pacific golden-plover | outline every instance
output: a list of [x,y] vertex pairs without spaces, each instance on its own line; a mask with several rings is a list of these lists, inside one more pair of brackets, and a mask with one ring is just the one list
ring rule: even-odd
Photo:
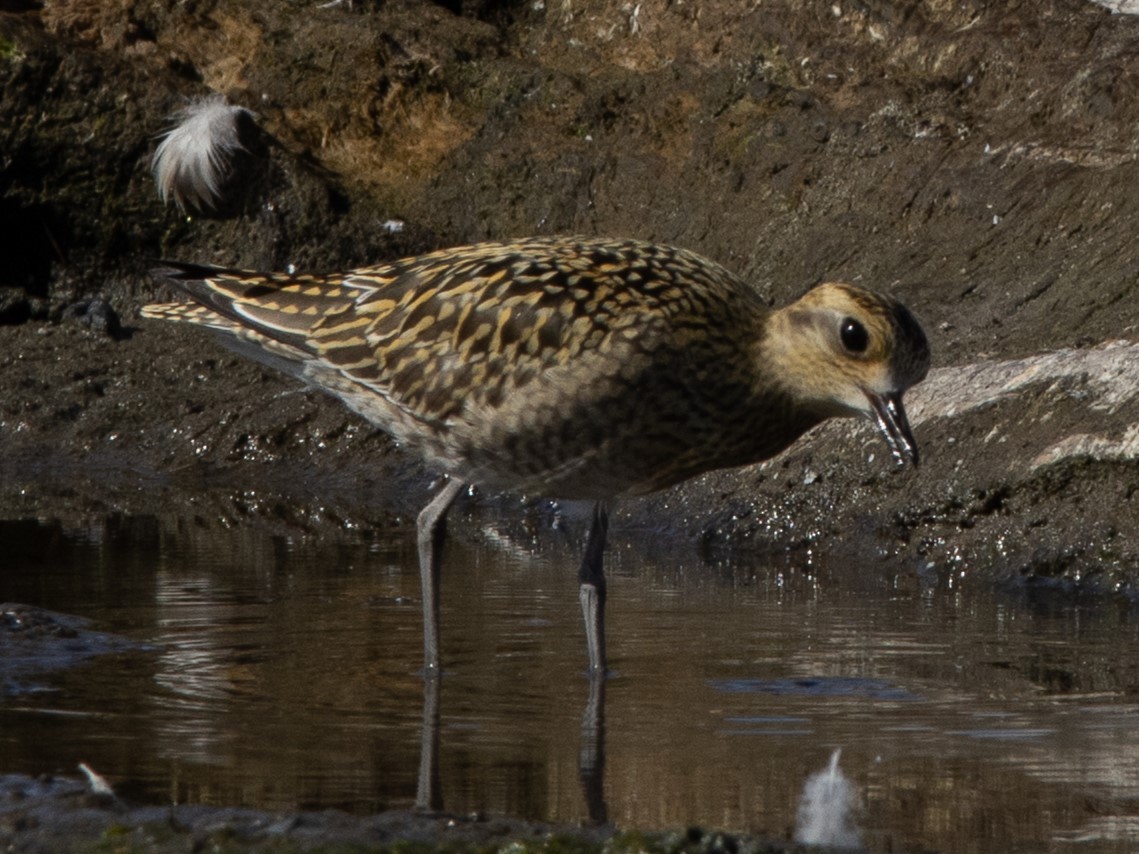
[[630,240],[538,238],[453,248],[344,273],[317,275],[248,272],[175,262],[158,272],[195,302],[145,306],[143,316],[193,323],[219,331],[247,354],[323,389],[418,453],[449,479],[418,516],[418,543],[424,610],[425,667],[429,675],[439,671],[438,583],[442,520],[466,483],[563,499],[596,500],[579,578],[591,672],[605,672],[603,551],[607,529],[606,500],[660,490],[708,470],[745,465],[772,457],[827,417],[863,415],[873,419],[899,464],[918,463],[918,452],[902,404],[903,392],[926,375],[930,359],[926,336],[912,314],[894,299],[849,284],[823,283],[783,309],[771,311],[749,285],[717,264],[683,249]]

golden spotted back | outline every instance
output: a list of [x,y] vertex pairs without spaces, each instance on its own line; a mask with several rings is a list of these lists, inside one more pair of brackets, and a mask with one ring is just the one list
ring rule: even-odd
[[606,353],[612,359],[636,359],[700,326],[710,300],[735,292],[737,286],[726,271],[697,264],[689,253],[636,243],[531,241],[521,243],[467,247],[355,272],[344,279],[345,287],[367,291],[351,303],[326,314],[307,331],[311,352],[359,382],[383,389],[422,417],[440,422],[455,417],[471,403],[499,408],[507,396],[532,384],[542,373]]

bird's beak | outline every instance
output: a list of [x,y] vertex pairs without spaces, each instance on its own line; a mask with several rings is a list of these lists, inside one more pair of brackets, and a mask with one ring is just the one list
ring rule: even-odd
[[919,452],[904,410],[901,392],[878,394],[868,392],[867,396],[871,404],[876,425],[886,441],[897,464],[904,467],[908,461],[916,468],[919,464]]

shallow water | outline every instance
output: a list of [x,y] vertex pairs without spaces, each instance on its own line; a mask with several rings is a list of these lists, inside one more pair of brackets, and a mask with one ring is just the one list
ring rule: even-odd
[[526,538],[487,519],[456,518],[444,560],[442,631],[445,672],[438,698],[437,774],[420,781],[425,711],[417,572],[410,529],[368,544],[293,543],[250,529],[207,528],[193,522],[115,517],[75,531],[33,522],[1,522],[0,601],[17,601],[96,619],[98,627],[149,645],[147,649],[102,656],[61,671],[17,676],[0,699],[0,772],[73,774],[84,761],[135,801],[239,804],[274,809],[337,807],[361,813],[414,805],[422,783],[447,810],[565,821],[607,818],[621,827],[668,828],[691,824],[784,837],[792,833],[805,782],[841,747],[841,770],[858,791],[855,824],[869,848],[880,850],[1123,852],[1139,847],[1139,618],[1119,603],[995,592],[962,576],[887,565],[821,565],[805,553],[775,560],[745,554],[710,562],[683,545],[615,529],[610,550],[609,651],[613,675],[591,705],[572,549],[552,530]]

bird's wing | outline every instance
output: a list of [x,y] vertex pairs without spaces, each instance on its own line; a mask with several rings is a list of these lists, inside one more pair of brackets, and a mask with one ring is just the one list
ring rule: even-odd
[[[361,383],[381,387],[426,417],[448,419],[476,407],[498,408],[508,396],[539,390],[555,368],[564,381],[592,382],[621,372],[627,379],[648,355],[686,335],[685,325],[700,325],[704,312],[693,290],[682,283],[675,251],[633,242],[537,240],[508,244],[485,244],[441,252],[350,274],[343,284],[360,292],[352,309],[325,315],[311,330],[307,343],[321,358]],[[710,275],[730,275],[716,267]]]

